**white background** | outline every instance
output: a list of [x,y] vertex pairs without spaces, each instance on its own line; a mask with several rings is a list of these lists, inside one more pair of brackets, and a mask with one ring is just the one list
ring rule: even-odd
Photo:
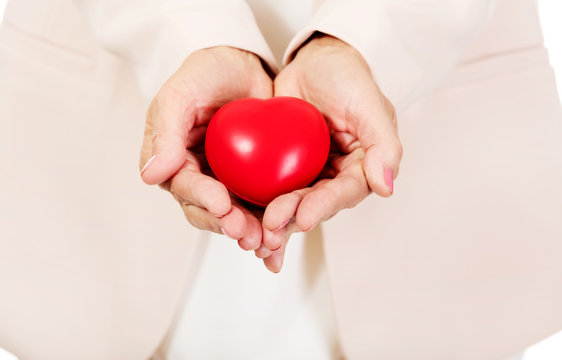
[[[545,38],[545,45],[549,50],[551,63],[556,72],[558,87],[562,88],[562,12],[562,0],[541,0],[539,1],[543,30]],[[525,353],[523,360],[562,360],[562,332],[555,335],[528,349]],[[15,358],[0,348],[0,360],[14,360]],[[9,0],[0,0],[0,18],[2,17],[5,4]]]

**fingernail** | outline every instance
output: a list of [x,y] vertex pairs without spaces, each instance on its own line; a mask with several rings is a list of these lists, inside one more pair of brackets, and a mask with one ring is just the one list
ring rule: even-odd
[[384,177],[385,183],[391,194],[393,193],[393,171],[392,169],[387,167],[387,168],[384,169]]
[[288,219],[281,225],[276,229],[273,231],[278,231],[285,227],[291,220],[291,218]]
[[150,159],[144,166],[141,171],[141,176],[148,170],[150,166],[153,162],[157,155],[155,155],[150,158]]
[[315,228],[315,227],[319,224],[315,223],[307,229],[304,230],[304,232],[308,232]]

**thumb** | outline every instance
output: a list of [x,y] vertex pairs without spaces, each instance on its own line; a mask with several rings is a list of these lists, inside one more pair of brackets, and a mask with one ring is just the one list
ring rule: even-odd
[[146,128],[152,130],[145,132],[144,146],[151,149],[143,152],[147,158],[151,155],[150,159],[145,159],[143,167],[141,171],[141,176],[144,182],[151,185],[159,184],[167,180],[177,172],[186,161],[186,153],[187,137],[193,125],[190,114],[189,107],[182,103],[166,97],[162,95],[158,95],[153,101],[148,111]]
[[364,170],[370,189],[379,195],[385,197],[391,196],[394,191],[394,180],[398,173],[403,151],[398,135],[396,117],[394,108],[390,102],[380,91],[374,83],[374,91],[365,93],[367,95],[349,107],[349,115],[356,131],[356,135],[365,153],[364,164]]

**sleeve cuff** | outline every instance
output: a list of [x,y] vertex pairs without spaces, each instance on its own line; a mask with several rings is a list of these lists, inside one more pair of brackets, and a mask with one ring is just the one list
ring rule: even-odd
[[274,57],[259,29],[251,10],[244,1],[221,2],[219,7],[216,2],[208,1],[196,6],[161,7],[156,15],[150,16],[144,14],[135,21],[135,14],[126,14],[127,19],[119,18],[107,25],[123,26],[128,23],[128,27],[103,32],[110,35],[105,42],[109,50],[115,49],[115,52],[131,61],[137,76],[143,96],[147,99],[152,98],[167,79],[177,70],[188,55],[198,50],[218,46],[226,46],[238,48],[255,54],[262,59],[272,72],[278,72],[278,67]]
[[464,0],[450,3],[416,2],[393,0],[348,0],[344,1],[326,0],[306,27],[299,31],[289,44],[283,59],[284,65],[291,61],[295,51],[316,31],[336,37],[354,47],[364,58],[368,64],[374,79],[399,112],[406,108],[434,87],[456,63],[467,46],[484,27],[493,11],[495,0]]
[[[389,18],[385,6],[374,2],[367,11],[352,1],[350,5],[342,2],[327,2],[321,7],[307,26],[299,31],[290,43],[283,57],[283,64],[288,64],[292,59],[296,50],[315,32],[321,32],[339,39],[354,47],[364,58],[370,69],[374,79],[385,95],[398,108],[403,104],[408,104],[413,94],[409,91],[413,88],[412,84],[420,81],[422,74],[420,67],[411,59],[411,55],[403,51],[402,47],[396,45],[396,36],[392,36],[392,24],[389,24]],[[353,19],[351,24],[349,19]]]

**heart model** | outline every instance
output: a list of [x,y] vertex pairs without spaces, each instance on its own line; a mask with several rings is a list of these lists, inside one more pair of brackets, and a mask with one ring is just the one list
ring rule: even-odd
[[208,126],[205,142],[205,152],[210,168],[218,179],[233,193],[243,199],[259,206],[265,206],[278,196],[309,185],[320,173],[326,163],[330,146],[330,136],[328,127],[321,113],[312,105],[304,100],[288,97],[277,97],[266,100],[247,98],[234,101],[220,108],[212,118]]

